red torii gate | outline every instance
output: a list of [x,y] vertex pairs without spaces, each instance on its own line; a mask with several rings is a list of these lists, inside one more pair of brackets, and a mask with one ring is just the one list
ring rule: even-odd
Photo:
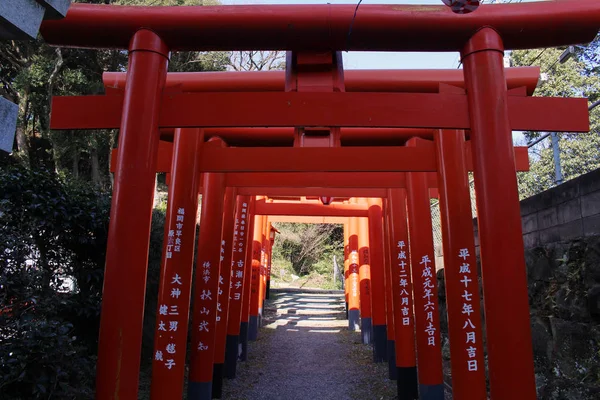
[[[419,6],[363,6],[355,21],[350,42],[346,38],[354,6],[206,7],[169,12],[167,8],[125,8],[81,5],[72,8],[64,22],[45,24],[41,32],[53,44],[95,47],[130,47],[130,64],[128,81],[124,96],[93,97],[61,100],[54,103],[55,128],[68,126],[66,113],[78,113],[78,124],[89,120],[87,127],[120,127],[120,154],[117,164],[104,293],[119,293],[132,308],[125,311],[116,298],[104,297],[98,368],[98,398],[135,397],[137,388],[141,318],[143,299],[154,166],[159,138],[158,127],[263,127],[268,126],[397,127],[472,129],[478,207],[492,397],[505,398],[518,392],[525,398],[535,398],[532,366],[527,297],[514,162],[510,129],[586,131],[587,109],[585,101],[508,96],[503,74],[502,53],[505,48],[523,48],[567,44],[592,40],[600,23],[600,4],[589,0],[486,7],[467,17],[453,15],[443,7]],[[165,82],[168,50],[234,49],[351,50],[461,50],[467,94],[381,93],[204,93],[160,94]],[[266,156],[284,163],[284,157],[353,156],[360,151],[341,148],[320,149],[303,148],[280,152],[259,149],[214,148],[215,158]],[[370,171],[388,172],[399,157],[410,154],[406,148],[379,152],[386,162],[372,160]],[[332,171],[327,162],[311,166],[301,161],[302,171]],[[206,172],[249,169],[240,162],[236,165],[211,167]],[[429,164],[413,155],[411,159],[418,171],[429,170]],[[129,240],[128,226],[142,226],[138,240]],[[129,265],[125,281],[117,280],[120,264]],[[522,335],[512,335],[505,331],[510,325]],[[504,291],[511,290],[514,296],[503,300]],[[227,121],[221,111],[227,109]]]

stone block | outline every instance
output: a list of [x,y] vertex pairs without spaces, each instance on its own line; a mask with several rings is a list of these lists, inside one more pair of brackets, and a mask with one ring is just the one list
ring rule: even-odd
[[557,206],[558,218],[558,223],[562,224],[581,219],[582,218],[581,211],[580,198],[576,198],[562,203]]
[[559,224],[558,221],[558,213],[556,207],[550,207],[539,211],[537,214],[538,218],[538,229],[542,230],[548,228],[553,227]]
[[580,190],[579,183],[575,180],[570,180],[548,191],[552,193],[552,200],[554,205],[557,205],[575,199],[579,198],[580,194]]
[[522,217],[522,229],[524,234],[534,232],[538,230],[538,218],[537,213],[533,213],[535,214],[530,214]]
[[560,235],[561,241],[568,241],[579,238],[583,237],[583,223],[581,219],[576,220],[572,221],[562,224],[557,227]]
[[580,176],[573,180],[578,182],[580,194],[582,195],[597,191],[600,191],[600,168]]
[[35,0],[12,0],[0,2],[0,39],[10,39],[14,40],[33,39],[37,37],[38,31],[44,16],[45,8]]
[[585,217],[597,214],[600,214],[600,191],[595,191],[597,192],[592,192],[585,195],[581,197],[581,206],[582,216]]
[[583,218],[583,224],[584,236],[587,237],[596,235],[600,235],[600,214],[593,215]]
[[12,150],[16,128],[18,113],[18,106],[0,96],[0,150],[10,153]]
[[540,246],[540,243],[539,232],[535,231],[533,232],[527,233],[523,235],[523,241],[525,250],[526,249],[528,249]]
[[540,243],[546,244],[561,241],[559,229],[555,226],[554,227],[542,230],[539,231],[539,237]]
[[36,0],[45,7],[46,11],[44,19],[60,19],[65,17],[70,6],[71,0]]
[[536,213],[540,208],[540,203],[538,202],[538,198],[537,196],[534,196],[527,198],[520,201],[520,211],[522,216],[523,216]]

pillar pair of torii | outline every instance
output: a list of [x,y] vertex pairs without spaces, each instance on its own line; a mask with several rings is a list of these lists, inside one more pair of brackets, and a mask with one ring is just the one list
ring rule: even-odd
[[[196,393],[203,399],[210,395],[210,382],[214,383],[213,392],[218,394],[222,377],[221,373],[225,347],[224,334],[213,336],[214,323],[208,316],[212,310],[219,309],[224,315],[219,318],[228,319],[227,336],[229,355],[228,377],[235,376],[235,361],[237,357],[237,350],[240,321],[239,307],[242,303],[241,299],[246,299],[246,306],[241,314],[242,330],[242,358],[246,355],[246,336],[255,339],[258,332],[261,304],[264,294],[265,287],[263,267],[270,263],[265,261],[265,257],[270,260],[270,253],[263,245],[270,229],[266,229],[262,215],[269,215],[276,220],[277,216],[288,216],[286,220],[290,220],[289,216],[305,215],[335,217],[345,216],[364,217],[370,216],[370,235],[365,228],[360,237],[360,243],[368,236],[376,239],[371,241],[371,253],[372,262],[365,261],[365,249],[369,246],[367,240],[355,250],[361,249],[359,264],[363,266],[370,264],[379,266],[373,273],[378,285],[373,284],[373,290],[369,290],[370,278],[368,271],[362,268],[361,275],[361,299],[360,303],[362,322],[370,321],[371,315],[371,295],[366,292],[372,293],[373,313],[375,332],[376,359],[381,360],[385,354],[386,332],[386,325],[390,328],[395,325],[390,321],[389,314],[392,308],[384,304],[383,271],[383,254],[377,251],[376,243],[383,244],[381,231],[378,237],[375,232],[382,229],[381,214],[381,204],[374,203],[369,207],[359,204],[344,204],[334,203],[329,206],[319,205],[316,201],[301,202],[277,200],[266,202],[263,198],[251,206],[251,195],[261,191],[270,191],[275,193],[277,188],[261,188],[237,187],[237,192],[247,194],[238,197],[236,224],[232,241],[228,240],[226,232],[230,232],[232,227],[228,227],[227,219],[223,219],[223,226],[214,226],[221,221],[213,217],[223,210],[218,206],[219,196],[214,197],[209,194],[224,193],[225,180],[220,176],[218,186],[214,184],[216,177],[224,174],[206,173],[204,179],[203,213],[201,219],[201,226],[198,250],[197,275],[196,284],[195,309],[200,311],[194,314],[197,320],[192,323],[192,329],[197,327],[200,332],[197,338],[193,337],[191,347],[201,351],[199,359],[192,358],[190,377],[199,389]],[[416,238],[411,243],[412,252],[408,251],[409,242],[406,233],[406,217],[396,229],[403,233],[398,234],[403,238],[392,237],[390,231],[392,227],[386,227],[385,244],[392,240],[398,253],[397,263],[387,276],[395,273],[400,275],[392,287],[386,287],[389,294],[386,299],[389,303],[391,292],[400,297],[397,306],[398,321],[411,321],[404,325],[399,325],[397,330],[402,346],[397,347],[399,362],[396,357],[393,367],[399,366],[398,393],[401,398],[416,398],[416,380],[414,335],[408,332],[413,329],[412,316],[412,303],[413,295],[410,284],[410,261],[405,254],[417,254],[415,246],[425,249],[425,257],[433,264],[433,247],[429,206],[429,190],[433,188],[433,196],[437,198],[438,182],[445,179],[447,184],[439,188],[454,188],[453,197],[459,197],[460,182],[457,177],[463,176],[465,183],[467,178],[466,171],[470,169],[470,163],[466,160],[471,158],[469,148],[464,140],[464,132],[448,132],[444,134],[436,133],[437,159],[448,163],[447,169],[457,168],[453,175],[437,175],[430,173],[407,173],[403,185],[410,195],[409,208],[415,230],[410,237]],[[189,192],[195,190],[193,183],[201,181],[198,176],[193,176],[190,172],[198,168],[198,143],[202,141],[200,132],[188,129],[177,129],[175,135],[175,144],[162,143],[157,164],[157,172],[166,172],[171,174],[169,189],[169,200],[167,226],[172,219],[183,220],[183,215],[188,214],[191,207],[194,213],[193,204],[198,204],[194,200],[190,201],[188,211],[177,206],[178,202],[177,197],[178,190],[185,190]],[[447,281],[449,311],[451,324],[454,329],[454,341],[451,342],[454,360],[462,360],[464,365],[457,361],[453,361],[454,394],[463,395],[467,398],[476,397],[476,393],[485,392],[483,369],[468,363],[475,361],[481,365],[481,357],[483,353],[480,334],[475,340],[477,344],[469,345],[468,349],[476,349],[477,359],[463,359],[467,356],[462,355],[466,350],[460,346],[460,341],[456,339],[457,321],[462,322],[456,292],[457,278],[450,276]],[[434,321],[430,321],[433,331],[438,333],[433,337],[438,351],[428,355],[424,349],[429,349],[429,345],[417,353],[422,356],[419,360],[420,369],[419,380],[422,384],[420,392],[423,398],[439,398],[443,393],[441,369],[441,352],[439,340],[439,315]],[[165,364],[163,359],[155,359],[154,364],[152,384],[152,393],[159,393],[163,396],[173,395],[176,388],[182,388],[181,384],[177,384],[177,375],[172,372],[169,364]],[[470,255],[474,255],[474,248],[472,242],[472,231],[470,197],[468,182],[462,188],[466,194],[463,198],[464,206],[456,210],[463,212],[451,214],[457,218],[453,223],[455,228],[450,236],[455,237],[465,228],[471,229],[471,245],[464,247]],[[405,199],[402,197],[405,189],[397,188],[387,194],[387,207],[386,218],[390,218],[393,210],[401,215]],[[211,276],[204,274],[202,266],[212,263],[220,263],[222,269],[218,276],[224,278],[221,289],[217,288],[215,279],[211,287]],[[175,344],[169,333],[161,332],[161,320],[158,321],[156,335],[155,352],[161,352],[170,344]],[[223,260],[215,259],[203,259],[202,255],[211,251],[209,246],[211,235],[213,236],[213,252],[220,242],[226,256]],[[517,169],[527,170],[527,149],[517,148]],[[351,327],[358,321],[358,302],[350,298],[349,303]],[[240,271],[241,275],[251,273],[252,280],[250,285],[246,284],[246,297],[242,296],[242,280],[235,278]],[[176,276],[176,272],[166,272],[161,281],[161,295],[169,301],[169,291],[163,289],[171,275]],[[168,270],[171,246],[169,241],[171,229],[165,238],[165,265],[162,270]],[[437,315],[437,292],[429,290],[435,307],[418,320],[422,323],[427,320],[427,314]],[[283,196],[293,194],[314,194],[314,190],[297,188],[288,188],[292,191],[283,192]],[[244,236],[248,237],[249,232],[254,232],[254,243],[239,255],[244,243]],[[231,214],[231,187],[225,195],[225,215]],[[221,290],[225,299],[229,298],[232,305],[231,310],[227,316],[227,303],[216,299],[215,294]],[[408,143],[433,148],[432,143],[419,139],[412,139]],[[223,145],[221,139],[213,139],[206,144],[207,148]],[[344,189],[336,191],[338,196],[347,196],[357,189]],[[475,268],[462,276],[477,282]],[[252,209],[257,223],[253,229],[248,219]],[[429,336],[422,337],[427,331],[422,331],[421,335],[417,334],[418,343],[422,345],[422,341],[429,340]],[[227,277],[231,275],[229,267],[233,271],[231,289],[231,295],[226,289],[229,284]],[[182,161],[182,152],[188,152],[187,164],[176,164]],[[419,298],[423,291],[415,290],[416,305],[420,303]],[[367,325],[362,327],[363,334],[368,335],[371,327]],[[379,190],[367,189],[364,194],[378,194]],[[191,259],[188,259],[188,265],[183,266],[185,271],[191,271]],[[480,328],[480,322],[474,317],[469,321]],[[446,261],[449,267],[447,274],[451,274],[452,258]],[[160,318],[160,307],[167,303],[160,297],[158,313]],[[185,334],[182,342],[175,343],[181,348],[185,348]],[[358,234],[349,227],[348,236],[352,237]],[[352,281],[353,277],[350,273],[350,282],[345,286],[349,289],[353,287]],[[214,356],[209,352],[211,343],[215,344]],[[187,181],[182,182],[178,179],[186,179],[179,171],[188,174]],[[478,304],[474,303],[473,311],[479,313]],[[239,257],[233,259],[226,257],[231,254],[233,245],[233,255]],[[435,281],[430,279],[427,283],[435,288]],[[223,231],[222,239],[213,233]],[[189,273],[181,273],[182,278],[189,277]],[[403,310],[410,310],[410,315],[402,314]],[[335,220],[324,218],[323,222],[331,222]],[[213,370],[212,356],[214,357],[216,366]],[[392,208],[393,201],[401,204]],[[437,170],[443,170],[444,165],[440,164]],[[185,359],[173,361],[183,364]],[[185,332],[185,321],[180,330]],[[388,312],[388,323],[386,324],[386,308]],[[393,338],[392,333],[388,332],[388,339]],[[399,243],[404,243],[400,249],[396,248]],[[473,376],[475,371],[479,371],[478,377]],[[330,184],[335,187],[336,182],[332,180]],[[429,274],[435,276],[434,268]],[[195,142],[184,142],[186,138]],[[183,379],[182,370],[178,378]],[[119,156],[114,152],[113,159]],[[166,342],[160,343],[163,336]],[[442,198],[442,204],[448,202]],[[417,276],[414,281],[421,281]],[[454,289],[454,296],[449,295]],[[165,168],[170,162],[172,166]],[[244,266],[252,266],[244,270]],[[402,304],[403,300],[410,304]],[[409,354],[413,354],[412,361]],[[247,299],[250,299],[249,308]],[[450,152],[457,153],[452,156]],[[187,291],[189,299],[189,286]]]
[[[160,277],[152,372],[151,399],[182,398],[189,324],[191,335],[191,357],[189,365],[189,398],[207,399],[220,397],[223,376],[234,378],[238,356],[245,360],[247,339],[256,340],[266,285],[267,273],[270,262],[273,228],[267,224],[267,219],[252,213],[254,198],[247,195],[238,196],[234,187],[225,188],[224,174],[210,173],[202,177],[203,191],[194,285],[193,314],[190,326],[189,320],[192,271],[200,179],[196,151],[203,138],[196,130],[181,130],[176,131],[174,144]],[[220,145],[223,141],[213,140],[208,145]],[[228,364],[224,371],[225,360]]]
[[[127,86],[123,95],[54,99],[51,127],[60,129],[93,128],[120,128],[118,156],[107,254],[97,374],[97,398],[136,398],[137,392],[148,241],[159,128],[196,127],[330,127],[470,129],[472,142],[485,299],[497,299],[486,304],[488,349],[491,397],[504,400],[518,393],[524,398],[535,398],[526,283],[513,153],[510,130],[587,131],[587,103],[583,100],[528,98],[523,92],[507,93],[502,56],[504,48],[534,48],[587,42],[594,37],[600,25],[600,4],[593,0],[580,0],[486,7],[464,19],[436,6],[362,6],[356,19],[354,6],[196,7],[185,10],[166,7],[147,8],[81,5],[72,7],[65,21],[45,23],[41,32],[49,43],[69,46],[130,48]],[[193,93],[164,92],[169,50],[234,50],[277,49],[328,51],[332,49],[404,51],[462,51],[466,93]],[[433,171],[426,149],[304,148],[278,150],[215,148],[203,153],[200,169],[205,172],[273,171],[318,172],[357,171]],[[369,164],[337,167],[321,157],[365,158]],[[285,159],[299,162],[290,169]],[[264,170],[266,160],[271,163],[272,170]]]

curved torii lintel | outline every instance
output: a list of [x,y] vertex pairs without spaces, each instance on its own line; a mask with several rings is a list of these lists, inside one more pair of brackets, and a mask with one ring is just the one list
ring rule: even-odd
[[506,50],[557,46],[592,41],[600,26],[600,3],[596,0],[557,0],[553,1],[512,4],[485,5],[469,15],[456,15],[445,5],[362,5],[354,19],[355,5],[289,5],[173,7],[137,7],[73,4],[64,20],[46,21],[40,31],[47,42],[54,45],[93,48],[127,48],[134,33],[142,27],[150,29],[159,35],[172,50],[204,51],[215,50],[305,50],[406,51],[459,51],[476,31],[485,26],[493,27],[501,34]]

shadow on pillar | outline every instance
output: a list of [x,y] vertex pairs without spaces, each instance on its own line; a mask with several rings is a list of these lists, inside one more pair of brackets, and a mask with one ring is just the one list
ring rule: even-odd
[[419,398],[418,388],[417,371],[416,367],[397,367],[397,388],[398,400],[415,400]]
[[267,300],[270,299],[270,289],[271,283],[270,278],[268,281],[267,279],[266,286],[266,298]]

